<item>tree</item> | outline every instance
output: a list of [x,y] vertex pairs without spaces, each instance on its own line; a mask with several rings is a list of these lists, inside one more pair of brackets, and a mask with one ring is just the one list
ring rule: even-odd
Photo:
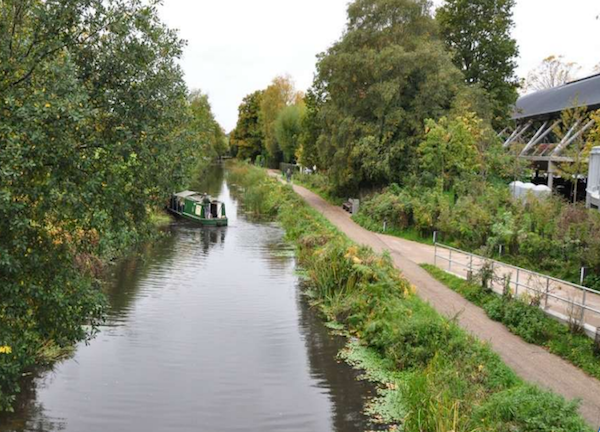
[[[588,173],[588,159],[596,138],[598,138],[597,127],[588,134],[579,134],[573,140],[563,151],[561,155],[572,160],[568,162],[557,163],[556,167],[559,174],[570,180],[572,187],[571,191],[573,203],[577,201],[579,179]],[[590,120],[587,107],[576,107],[565,110],[561,113],[561,123],[555,128],[554,132],[557,137],[559,142],[563,140],[569,132],[572,126],[578,124],[580,128]],[[598,115],[593,113],[594,120],[598,120]],[[574,106],[578,105],[577,101],[573,101]]]
[[463,86],[463,77],[453,64],[442,43],[430,36],[437,31],[435,22],[429,14],[428,1],[412,0],[356,0],[348,6],[348,24],[343,37],[326,52],[320,55],[312,91],[319,95],[321,132],[318,139],[320,166],[326,166],[335,187],[340,191],[349,192],[363,186],[402,182],[410,170],[415,166],[417,146],[421,139],[425,119],[442,117],[451,108],[453,99]]
[[463,73],[467,83],[479,85],[486,91],[493,102],[494,123],[500,123],[508,118],[517,97],[518,80],[515,73],[518,48],[515,39],[511,37],[511,31],[514,26],[513,15],[515,0],[447,0],[443,7],[438,9],[436,18],[440,25],[441,31],[447,45],[453,54],[454,62]]
[[301,121],[301,129],[299,137],[299,144],[298,157],[301,164],[308,167],[316,166],[323,169],[318,152],[319,147],[317,143],[322,131],[321,112],[323,101],[314,89],[310,89],[307,93],[304,99],[305,105],[305,111]]
[[164,26],[158,18],[157,1],[127,0],[89,0],[33,1],[7,0],[0,4],[0,185],[0,341],[11,347],[13,355],[0,357],[0,411],[10,408],[22,371],[34,363],[42,346],[64,347],[89,336],[102,317],[102,295],[96,280],[100,262],[111,258],[152,233],[151,210],[161,206],[172,191],[184,186],[202,152],[188,126],[192,120],[187,91],[178,62],[184,45],[175,32]]
[[541,64],[533,70],[529,72],[524,86],[526,91],[539,91],[549,89],[563,85],[574,80],[581,68],[581,67],[574,62],[566,62],[563,56],[559,56],[551,55],[543,60]]
[[260,106],[261,118],[261,123],[263,128],[264,144],[273,165],[274,164],[280,162],[282,158],[282,150],[276,138],[275,125],[278,116],[281,111],[288,106],[292,105],[296,100],[297,96],[292,79],[289,75],[276,77],[268,87],[264,91]]
[[284,162],[294,162],[297,158],[297,153],[300,147],[299,142],[300,136],[302,129],[302,121],[306,108],[303,101],[299,101],[293,105],[288,106],[281,111],[278,116],[275,123],[275,137],[283,153],[283,158]]
[[193,136],[192,138],[204,156],[204,160],[209,160],[223,156],[228,151],[228,144],[224,133],[221,127],[215,119],[211,107],[208,96],[200,90],[196,90],[191,92],[188,99],[191,112],[192,121],[189,123],[188,127]]
[[264,91],[258,91],[246,96],[238,109],[238,120],[235,128],[230,135],[230,145],[237,147],[237,157],[241,159],[245,159],[249,158],[253,160],[259,155],[265,153],[264,142],[264,129],[261,117],[261,103],[264,95]]
[[483,167],[482,155],[478,148],[478,143],[481,139],[482,131],[480,126],[481,122],[474,114],[468,114],[450,119],[443,116],[439,121],[427,120],[426,125],[426,133],[424,141],[420,144],[418,150],[421,169],[434,178],[441,186],[442,190],[448,189],[459,177],[477,172]]

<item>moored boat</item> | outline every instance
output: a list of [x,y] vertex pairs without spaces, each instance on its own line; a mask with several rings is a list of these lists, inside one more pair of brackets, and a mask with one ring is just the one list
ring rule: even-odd
[[227,226],[228,222],[224,203],[220,201],[212,199],[209,195],[200,193],[193,191],[183,191],[172,195],[167,209],[171,212],[177,215],[208,226]]

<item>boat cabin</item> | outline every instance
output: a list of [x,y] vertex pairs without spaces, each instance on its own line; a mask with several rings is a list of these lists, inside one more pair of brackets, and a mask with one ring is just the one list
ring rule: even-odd
[[168,210],[177,215],[202,223],[203,225],[226,226],[228,221],[226,216],[225,205],[223,202],[212,199],[209,195],[200,193],[193,191],[183,191],[172,195],[169,203]]

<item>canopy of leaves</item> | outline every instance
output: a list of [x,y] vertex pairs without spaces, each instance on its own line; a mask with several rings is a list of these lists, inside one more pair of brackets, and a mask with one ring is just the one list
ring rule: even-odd
[[214,118],[208,96],[199,90],[191,92],[189,99],[192,120],[188,126],[189,132],[193,134],[192,138],[205,158],[212,159],[225,155],[229,149],[228,141],[222,128]]
[[477,145],[482,137],[481,121],[471,114],[450,119],[443,117],[437,122],[429,119],[426,123],[426,133],[425,140],[419,145],[420,166],[423,171],[441,182],[443,188],[449,187],[454,180],[469,174],[478,174],[483,164],[482,158]]
[[[0,356],[0,411],[11,407],[21,371],[33,363],[42,344],[68,345],[85,336],[102,317],[101,295],[94,283],[100,258],[110,258],[150,232],[150,209],[161,206],[170,192],[184,185],[197,160],[210,145],[209,137],[198,134],[205,124],[197,115],[208,108],[189,101],[178,62],[184,45],[175,32],[165,27],[158,18],[156,1],[128,0],[84,0],[38,1],[7,0],[0,3],[0,201],[0,345],[11,346],[12,354]],[[195,130],[187,125],[199,122]]]
[[401,182],[406,172],[414,165],[416,149],[421,139],[425,119],[441,117],[449,110],[456,95],[461,89],[463,77],[453,64],[442,43],[432,38],[437,25],[430,15],[428,2],[420,0],[358,0],[349,5],[347,30],[341,40],[320,56],[313,90],[323,102],[319,115],[323,118],[318,142],[320,156],[338,189],[354,189],[366,184],[382,184],[394,181]]
[[263,129],[264,145],[272,164],[282,161],[283,155],[282,149],[277,140],[275,125],[280,112],[292,104],[296,101],[297,96],[292,79],[288,76],[280,76],[275,78],[269,86],[264,91],[260,106],[260,116]]
[[306,108],[303,102],[301,102],[285,107],[279,114],[276,120],[275,127],[275,137],[283,153],[283,158],[284,162],[291,162],[296,160],[296,155],[299,148],[299,140],[302,129],[302,121]]
[[238,119],[236,127],[230,134],[230,145],[236,149],[237,157],[241,159],[246,159],[250,158],[254,160],[257,156],[264,153],[264,131],[260,113],[262,100],[264,91],[258,91],[246,96],[238,109]]
[[493,104],[495,124],[507,119],[517,98],[518,81],[515,75],[516,63],[518,52],[516,41],[511,36],[511,31],[514,25],[513,16],[515,0],[447,0],[443,6],[438,9],[436,17],[447,45],[453,54],[455,63],[463,73],[468,83],[479,85],[486,90]]

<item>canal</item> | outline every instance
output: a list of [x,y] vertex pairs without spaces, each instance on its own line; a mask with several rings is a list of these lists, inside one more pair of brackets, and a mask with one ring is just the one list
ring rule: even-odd
[[363,411],[365,401],[373,390],[369,385],[356,379],[356,372],[335,357],[345,340],[331,335],[302,295],[293,250],[283,240],[283,230],[275,224],[254,221],[244,215],[220,167],[214,167],[210,182],[200,186],[225,202],[230,220],[229,228],[203,228],[184,221],[172,222],[169,236],[119,264],[108,290],[110,309],[106,324],[89,344],[80,344],[72,357],[30,379],[21,397],[15,415],[0,418],[0,432],[43,431],[97,432],[202,431],[363,431],[370,427]]

